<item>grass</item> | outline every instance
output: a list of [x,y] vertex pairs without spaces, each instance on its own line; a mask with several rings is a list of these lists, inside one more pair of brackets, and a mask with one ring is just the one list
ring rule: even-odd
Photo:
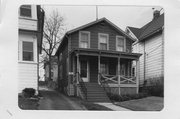
[[89,110],[94,111],[92,110],[97,111],[112,111],[112,110],[104,106],[99,105],[92,102],[89,102],[85,100],[79,99],[81,98],[73,97],[69,97],[69,98],[77,103],[85,108],[87,109],[85,110]]
[[38,100],[33,99],[29,98],[24,98],[26,97],[19,96],[18,98],[18,102],[19,108],[23,109],[24,110],[37,110],[38,108]]
[[163,109],[164,105],[164,103],[162,102],[164,102],[162,97],[158,97],[153,96],[149,97],[148,97],[140,99],[127,101],[121,102],[116,102],[116,105],[118,105],[131,110],[136,111],[161,111]]

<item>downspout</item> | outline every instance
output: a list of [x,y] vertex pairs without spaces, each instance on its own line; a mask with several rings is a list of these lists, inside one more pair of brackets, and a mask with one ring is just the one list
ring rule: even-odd
[[144,40],[144,84],[142,85],[146,84],[146,52],[145,48],[147,48],[145,46],[146,44]]

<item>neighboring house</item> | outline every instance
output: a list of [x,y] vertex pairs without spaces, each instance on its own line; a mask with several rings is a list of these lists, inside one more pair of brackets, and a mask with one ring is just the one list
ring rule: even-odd
[[39,60],[39,53],[41,53],[42,36],[43,32],[44,16],[44,12],[38,4],[38,6],[34,5],[21,5],[19,11],[19,32],[18,51],[18,77],[19,83],[18,81],[19,86],[18,90],[20,94],[24,88],[33,88],[37,91],[35,92],[38,93],[38,80],[39,68],[38,64]]
[[[57,56],[52,56],[51,63],[51,78],[49,78],[49,63],[45,62],[44,64],[45,76],[45,81],[52,84],[51,88],[52,86],[52,88],[56,88],[57,81],[58,77],[58,61]],[[52,83],[53,81],[53,85]],[[49,82],[50,81],[52,82]]]
[[113,93],[120,94],[134,93],[138,93],[138,73],[135,73],[132,68],[132,63],[134,62],[138,63],[138,60],[141,54],[136,53],[132,53],[132,43],[134,43],[134,39],[127,34],[118,27],[111,22],[105,18],[100,19],[92,22],[82,26],[69,31],[65,34],[59,47],[55,55],[58,56],[59,64],[59,79],[64,90],[68,95],[73,95],[80,96],[89,100],[93,98],[97,100],[98,99],[102,98],[101,93],[102,93],[101,86],[103,86]]
[[142,27],[140,28],[131,27],[127,27],[126,32],[134,38],[136,39],[136,41],[133,45],[133,52],[140,53],[143,55],[140,58],[140,85],[142,85],[145,83],[149,85],[151,80],[162,79],[164,78],[164,13],[160,15],[160,11],[154,11],[154,12],[152,21],[151,21]]

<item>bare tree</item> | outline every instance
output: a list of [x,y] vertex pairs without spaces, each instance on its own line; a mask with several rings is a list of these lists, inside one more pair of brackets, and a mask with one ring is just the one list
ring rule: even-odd
[[43,58],[43,62],[46,62],[48,64],[49,68],[49,81],[51,78],[51,70],[52,66],[51,65],[53,53],[55,52],[59,45],[61,41],[61,38],[63,34],[65,31],[64,17],[60,15],[60,13],[56,10],[57,11],[53,11],[52,14],[51,14],[47,17],[46,15],[45,18],[44,27],[43,38],[44,36],[43,40],[42,49],[44,52]]

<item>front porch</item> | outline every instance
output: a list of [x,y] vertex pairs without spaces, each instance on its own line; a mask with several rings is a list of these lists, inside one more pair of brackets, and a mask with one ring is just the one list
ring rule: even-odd
[[73,50],[73,52],[71,52],[71,67],[72,71],[74,75],[71,79],[73,81],[70,81],[73,86],[74,84],[74,90],[75,88],[74,94],[79,96],[77,86],[79,84],[84,85],[82,90],[85,90],[82,92],[87,93],[87,88],[85,84],[86,83],[96,83],[98,84],[105,89],[106,89],[107,92],[119,94],[119,95],[124,94],[131,94],[138,93],[139,80],[138,79],[138,65],[139,61],[138,61],[140,54],[130,53],[122,53],[118,52],[94,50],[95,51],[89,50],[80,49],[76,50]]

